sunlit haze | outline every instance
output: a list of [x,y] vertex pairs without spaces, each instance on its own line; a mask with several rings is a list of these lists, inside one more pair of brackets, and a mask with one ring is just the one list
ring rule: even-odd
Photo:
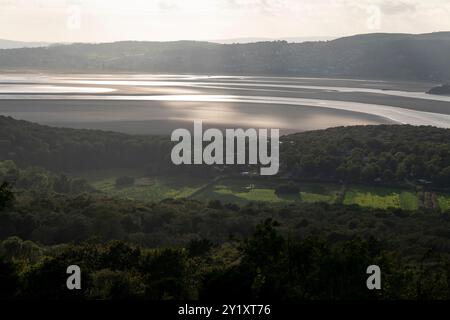
[[122,40],[140,40],[159,41],[187,39],[194,40],[213,40],[252,37],[276,38],[291,37],[336,37],[361,33],[384,32],[426,33],[435,31],[450,30],[450,0],[430,0],[426,1],[412,0],[137,0],[119,1],[95,0],[0,0],[0,39],[6,39],[27,41],[74,42],[102,42]]

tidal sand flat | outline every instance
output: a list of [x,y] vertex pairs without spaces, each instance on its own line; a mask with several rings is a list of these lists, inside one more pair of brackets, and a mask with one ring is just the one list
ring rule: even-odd
[[0,77],[0,114],[49,125],[109,130],[131,133],[154,134],[168,134],[175,128],[190,126],[193,120],[202,120],[208,125],[219,127],[257,127],[279,128],[284,132],[291,132],[321,129],[338,126],[398,123],[450,127],[450,99],[424,94],[425,89],[432,84],[411,82],[389,82],[369,80],[321,79],[286,77],[246,77],[183,75],[94,75],[4,75]]
[[193,120],[200,119],[207,125],[223,128],[243,127],[270,128],[280,128],[284,133],[319,129],[338,126],[395,123],[387,119],[369,114],[326,108],[271,104],[239,103],[162,101],[72,100],[0,100],[0,114],[43,124],[76,128],[98,129],[141,134],[168,134],[173,130],[180,127],[191,128]]

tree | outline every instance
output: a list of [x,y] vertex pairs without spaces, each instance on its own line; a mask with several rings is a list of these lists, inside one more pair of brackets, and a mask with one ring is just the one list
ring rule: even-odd
[[275,193],[278,195],[297,195],[300,191],[300,189],[298,185],[291,181],[290,180],[287,184],[283,184],[278,186],[275,190]]
[[0,300],[5,299],[9,299],[14,298],[18,287],[19,287],[19,278],[13,263],[5,261],[1,256],[0,259]]
[[5,182],[1,184],[0,189],[0,211],[1,211],[13,204],[14,199],[14,195],[9,184],[10,183]]
[[188,253],[190,257],[199,256],[203,256],[209,253],[212,247],[213,247],[213,243],[209,240],[207,239],[203,239],[197,240],[199,239],[193,239],[188,243],[187,247]]
[[449,186],[450,184],[450,166],[449,166],[445,168],[440,172],[438,179],[439,179],[439,183],[444,186]]
[[92,286],[89,290],[88,297],[94,299],[128,299],[137,298],[145,293],[145,286],[143,283],[143,279],[134,273],[125,271],[114,271],[107,269],[102,269],[91,274],[92,282]]

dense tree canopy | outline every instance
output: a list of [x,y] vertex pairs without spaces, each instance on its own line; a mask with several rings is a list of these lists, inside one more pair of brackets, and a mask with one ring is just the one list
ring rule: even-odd
[[[258,225],[252,234],[244,241],[210,249],[200,255],[189,255],[187,250],[181,247],[152,250],[118,241],[101,244],[86,243],[46,249],[37,261],[25,256],[11,253],[10,239],[0,242],[0,253],[7,251],[9,256],[0,260],[1,280],[0,298],[91,299],[120,299],[141,298],[157,300],[166,299],[197,299],[223,302],[232,299],[258,299],[266,301],[316,299],[329,300],[354,299],[362,300],[385,299],[449,299],[448,260],[428,254],[423,256],[422,264],[414,265],[408,264],[383,248],[381,244],[373,239],[363,240],[359,238],[327,244],[315,238],[300,240],[287,239],[278,233],[276,221],[269,219]],[[383,290],[369,291],[366,286],[367,266],[377,264],[383,271]],[[69,291],[65,286],[67,276],[66,267],[75,264],[82,269],[82,290]],[[22,262],[27,259],[30,266],[25,268]],[[22,244],[20,239],[14,239],[17,244]]]
[[366,126],[331,128],[326,130],[306,132],[283,137],[280,158],[283,166],[281,171],[290,173],[292,177],[311,179],[334,180],[390,184],[405,184],[408,180],[446,188],[450,187],[449,173],[450,167],[450,130],[421,126],[382,125],[378,126]]
[[[375,183],[390,185],[403,185],[411,182],[441,188],[448,188],[450,184],[450,130],[431,127],[419,127],[403,125],[382,125],[378,126],[365,126],[345,127],[287,135],[281,138],[280,155],[281,169],[279,175],[297,179]],[[177,172],[181,170],[197,175],[211,175],[217,167],[203,166],[176,166],[171,163],[170,154],[173,144],[167,136],[138,136],[102,131],[53,128],[0,116],[0,160],[12,160],[23,166],[40,166],[52,171],[66,172],[97,169],[120,168],[144,168],[149,173]],[[226,174],[237,174],[242,171],[257,170],[251,167],[231,166],[221,170]]]
[[410,212],[399,209],[372,209],[355,206],[333,205],[322,203],[271,204],[267,203],[251,203],[241,206],[234,204],[223,204],[217,201],[209,204],[193,200],[167,199],[158,203],[152,203],[110,198],[99,195],[81,195],[41,194],[37,197],[23,196],[18,197],[14,206],[0,213],[0,240],[13,236],[47,245],[53,245],[97,239],[101,241],[122,240],[149,247],[190,245],[193,252],[201,251],[201,245],[190,242],[201,239],[208,239],[216,244],[222,244],[232,239],[242,239],[248,237],[255,226],[262,220],[273,218],[281,222],[280,232],[296,239],[302,239],[309,236],[317,236],[326,241],[348,240],[358,235],[363,238],[374,237],[382,241],[390,248],[412,258],[416,258],[431,248],[444,256],[450,254],[450,223],[449,212],[432,212],[425,210]]

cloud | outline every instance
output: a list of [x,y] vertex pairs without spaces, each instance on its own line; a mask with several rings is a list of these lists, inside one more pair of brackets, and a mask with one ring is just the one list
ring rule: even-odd
[[286,0],[225,0],[225,6],[233,10],[250,11],[258,11],[265,14],[273,14],[289,7],[289,3],[292,1]]
[[[132,0],[122,1],[100,0],[0,0],[0,38],[70,42],[79,41],[111,41],[117,39],[167,40],[188,39],[221,39],[245,37],[332,36],[341,36],[360,33],[375,32],[401,32],[422,33],[440,30],[450,30],[450,0],[211,0]],[[80,3],[83,16],[83,28],[76,32],[69,32],[66,27],[68,16],[68,6]],[[22,21],[19,26],[16,21]]]
[[441,8],[447,7],[449,3],[448,0],[429,0],[425,1],[421,0],[335,0],[339,3],[347,7],[363,9],[369,6],[374,6],[378,7],[383,14],[388,15],[396,15],[409,14],[423,10]]
[[410,1],[384,1],[379,4],[380,9],[383,14],[392,15],[410,13],[415,12],[417,9],[417,3],[413,3]]

